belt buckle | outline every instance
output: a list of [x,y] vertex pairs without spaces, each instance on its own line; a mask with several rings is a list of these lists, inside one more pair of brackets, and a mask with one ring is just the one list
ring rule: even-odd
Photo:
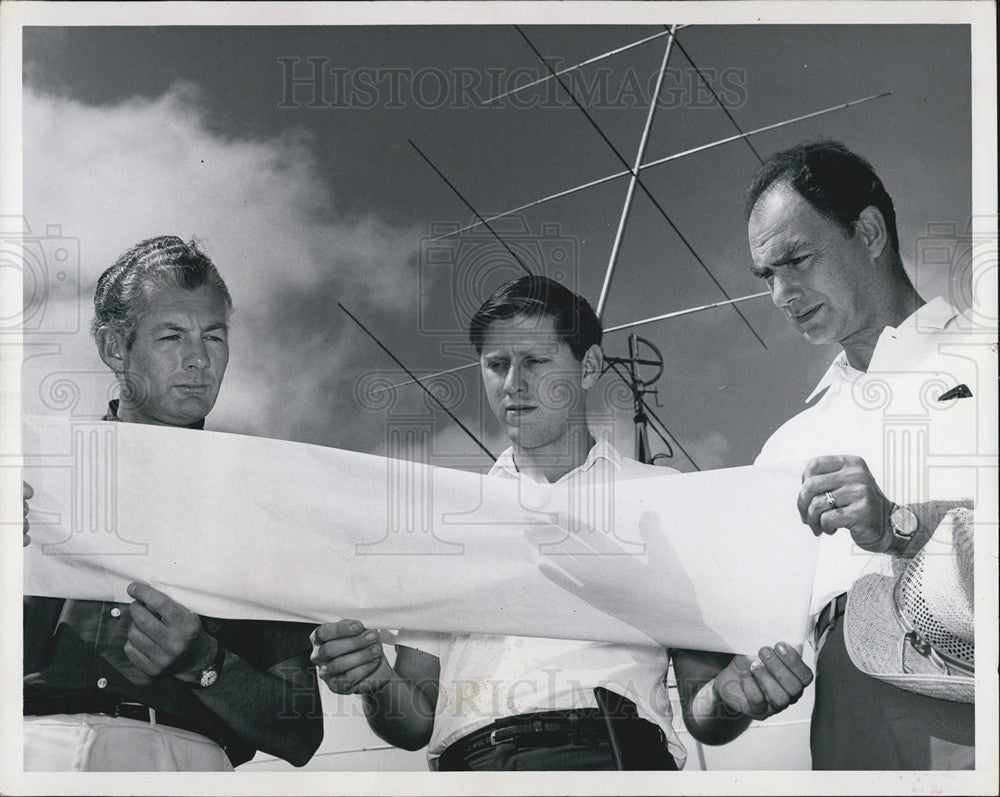
[[568,722],[561,727],[554,728],[555,731],[564,730],[568,731],[570,742],[574,744],[584,744],[585,738],[584,727],[580,715],[575,712],[570,712],[567,718]]
[[[494,746],[508,742],[515,742],[517,738],[521,735],[517,730],[518,726],[501,726],[491,731],[489,737],[489,745]],[[497,738],[497,735],[505,731],[510,733],[509,738]]]
[[145,704],[132,701],[120,701],[115,704],[114,709],[113,717],[118,718],[122,716],[122,707],[135,707],[141,709],[146,709],[147,715],[146,721],[149,722],[149,714],[151,710]]
[[824,636],[837,620],[844,615],[846,606],[846,593],[841,593],[824,605],[817,617],[813,638],[814,648],[818,653]]

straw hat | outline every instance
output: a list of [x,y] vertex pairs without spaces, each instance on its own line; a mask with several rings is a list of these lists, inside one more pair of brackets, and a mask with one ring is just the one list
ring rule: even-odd
[[975,659],[973,593],[973,513],[967,509],[956,509],[946,515],[925,548],[910,560],[881,554],[874,556],[849,592],[845,614],[845,643],[852,661],[862,672],[906,690],[947,700],[974,703],[974,669]]

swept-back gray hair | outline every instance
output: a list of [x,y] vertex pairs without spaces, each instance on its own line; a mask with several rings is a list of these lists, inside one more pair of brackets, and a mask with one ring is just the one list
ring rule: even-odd
[[159,236],[138,243],[122,254],[99,278],[94,299],[94,316],[91,323],[91,332],[96,338],[99,328],[108,327],[123,336],[127,348],[134,343],[137,319],[152,288],[161,284],[192,290],[205,286],[215,288],[224,300],[228,315],[233,306],[229,291],[214,264],[193,242],[187,243],[175,236]]

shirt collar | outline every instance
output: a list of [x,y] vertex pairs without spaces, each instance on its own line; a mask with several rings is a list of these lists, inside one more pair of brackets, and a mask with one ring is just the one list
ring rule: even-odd
[[899,326],[912,326],[919,330],[944,330],[961,313],[943,297],[938,296],[923,305]]
[[898,327],[885,326],[882,335],[889,335],[894,338],[900,330],[914,330],[923,332],[944,330],[960,314],[958,310],[942,297],[938,296],[920,307],[900,323]]
[[[102,420],[107,421],[122,422],[118,415],[119,399],[113,399],[109,402],[108,411]],[[205,425],[205,418],[181,428],[187,428],[203,430]]]
[[513,457],[513,445],[502,452],[498,457],[492,468],[488,473],[489,476],[495,476],[501,473],[518,477],[519,475]]
[[[945,329],[960,313],[943,297],[938,296],[923,305],[900,323],[898,327],[885,327],[882,335],[888,334],[894,337],[899,329],[918,329],[924,331]],[[861,372],[849,365],[846,353],[842,350],[835,358],[805,402],[810,403],[817,395],[837,381],[845,379],[854,380]]]
[[[584,472],[595,466],[601,460],[607,460],[617,470],[622,467],[622,459],[619,453],[603,436],[596,440],[595,444],[590,450],[584,463],[578,467],[572,470],[559,479],[560,482],[576,474]],[[514,449],[512,445],[500,454],[488,474],[490,476],[504,475],[520,479],[523,475],[518,471],[514,458]]]
[[806,400],[807,404],[811,402],[822,392],[828,388],[837,381],[850,378],[853,373],[860,373],[850,366],[847,359],[846,352],[842,351],[837,355]]

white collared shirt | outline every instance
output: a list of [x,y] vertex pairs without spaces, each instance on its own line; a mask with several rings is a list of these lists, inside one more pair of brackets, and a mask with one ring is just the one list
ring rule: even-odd
[[[571,482],[578,485],[581,481],[594,482],[603,485],[615,479],[627,480],[671,473],[678,474],[678,470],[668,467],[647,465],[628,457],[624,457],[604,438],[598,438],[583,464],[565,474],[552,484],[556,485]],[[488,475],[517,479],[525,479],[526,475],[518,471],[514,458],[514,448],[510,447],[499,455]]]
[[[640,716],[662,728],[678,767],[682,767],[688,755],[672,725],[669,695],[664,682],[668,666],[668,651],[661,647],[630,646],[569,640],[479,634],[435,635],[403,632],[397,643],[436,655],[441,661],[440,689],[428,757],[433,760],[451,744],[502,717],[541,711],[598,707],[592,689],[601,685],[635,702]],[[606,441],[600,440],[591,449],[585,462],[559,479],[556,484],[569,483],[572,490],[604,489],[608,481],[644,477],[678,471],[644,464],[622,456]],[[511,447],[502,453],[488,475],[500,478],[525,479],[524,475],[517,471]]]
[[[996,331],[976,330],[967,314],[961,314],[940,297],[928,303],[896,327],[886,327],[881,334],[866,373],[851,367],[843,351],[836,357],[805,403],[812,405],[782,425],[765,444],[755,462],[759,464],[799,461],[830,454],[855,455],[864,458],[882,490],[892,502],[904,504],[934,500],[976,500],[976,457],[996,451],[995,434],[980,434],[993,416],[979,398],[989,393],[989,379],[996,380],[996,353],[988,348],[996,339]],[[822,538],[811,607],[814,615],[830,600],[851,587],[871,554],[854,545],[849,533],[845,530]],[[973,397],[940,401],[936,398],[964,383]]]

